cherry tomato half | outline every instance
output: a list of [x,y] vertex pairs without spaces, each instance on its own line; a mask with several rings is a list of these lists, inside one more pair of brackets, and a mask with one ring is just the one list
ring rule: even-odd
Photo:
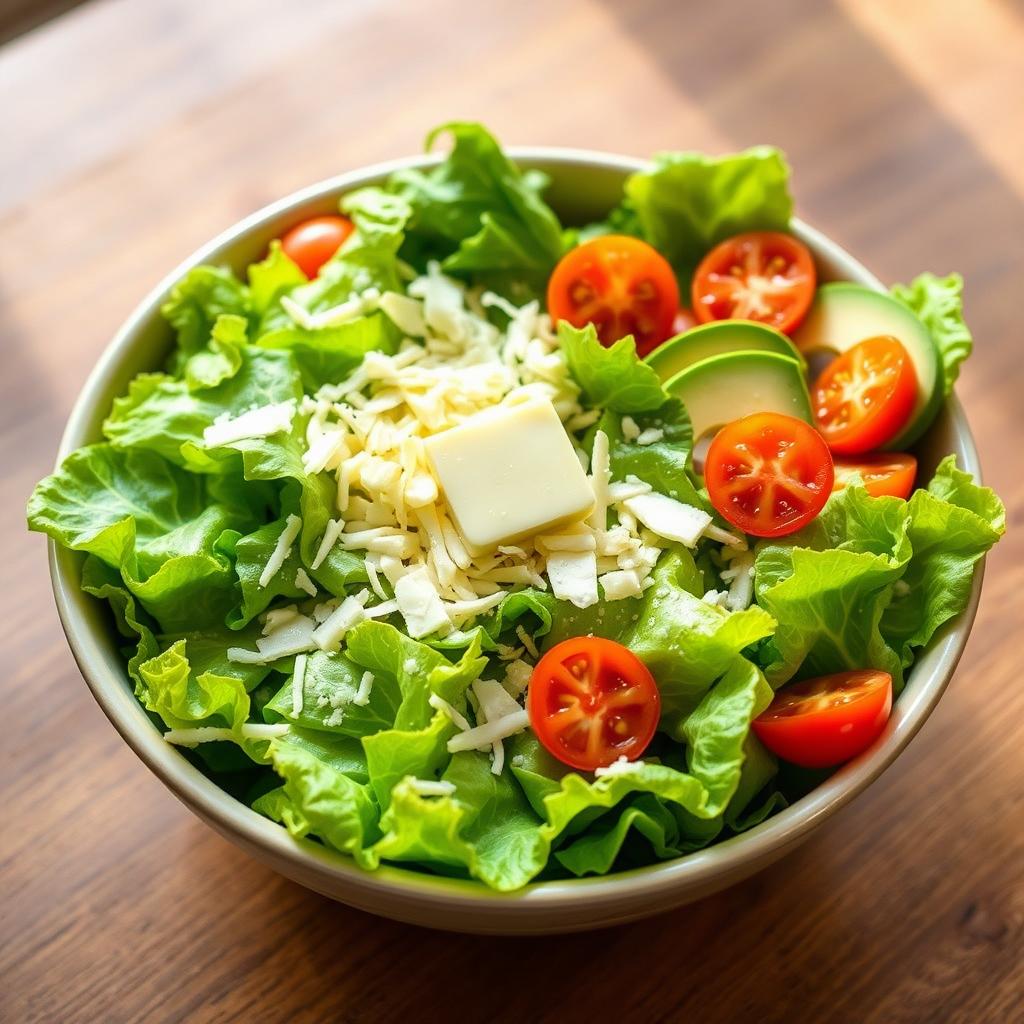
[[692,306],[697,319],[702,323],[724,319],[743,319],[763,322],[785,333],[792,331],[804,318],[813,300],[816,284],[816,271],[809,249],[793,236],[778,232],[752,232],[727,239],[712,249],[699,264],[692,281]]
[[638,759],[653,738],[660,716],[660,694],[650,671],[629,649],[613,641],[597,637],[582,636],[563,641],[544,654],[533,671],[528,692],[529,721],[541,744],[557,759],[574,768],[587,771],[611,764],[624,755],[629,760]]
[[628,334],[634,337],[638,352],[642,357],[673,334],[673,319],[679,309],[679,294],[675,275],[666,259],[649,244],[630,236],[608,235],[593,239],[569,251],[556,266],[549,280],[547,294],[548,311],[554,321],[565,320],[577,328],[593,322],[602,345],[609,346]]
[[704,476],[711,503],[726,520],[746,533],[761,537],[776,537],[795,532],[812,520],[822,509],[833,487],[833,464],[829,450],[820,434],[804,421],[783,414],[766,412],[754,414],[728,424],[720,430],[711,443],[705,459]]
[[337,251],[354,230],[354,225],[348,218],[338,215],[325,215],[312,218],[297,224],[284,234],[280,242],[286,255],[301,268],[308,278],[315,278],[321,268]]
[[835,481],[833,491],[843,490],[855,475],[859,475],[868,494],[874,497],[891,496],[907,499],[913,490],[917,467],[917,460],[913,455],[898,453],[878,453],[852,458],[838,458],[834,460]]
[[879,448],[895,437],[905,425],[914,407],[917,396],[917,381],[913,362],[904,346],[893,336],[881,335],[861,342],[849,349],[824,368],[811,389],[812,404],[818,428],[834,452],[845,455],[861,454]]
[[789,684],[778,691],[772,703],[751,725],[755,733],[768,749],[784,760],[809,768],[831,767],[848,760],[865,750],[881,733],[890,715],[892,704],[892,678],[887,672],[873,670],[854,670]]

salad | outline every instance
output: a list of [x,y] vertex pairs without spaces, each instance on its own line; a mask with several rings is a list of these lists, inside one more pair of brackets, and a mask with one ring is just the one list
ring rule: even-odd
[[1004,531],[1003,504],[947,457],[927,479],[919,476],[913,448],[942,406],[972,345],[961,311],[961,278],[926,275],[883,294],[852,283],[818,283],[813,255],[793,233],[787,164],[766,146],[719,158],[670,152],[627,180],[621,202],[598,224],[564,226],[544,200],[545,176],[516,168],[482,126],[458,122],[437,129],[454,143],[445,160],[343,196],[338,214],[297,223],[240,279],[225,267],[196,266],[172,287],[162,311],[177,342],[162,369],[139,375],[109,411],[102,441],[73,452],[29,499],[28,525],[83,555],[82,588],[110,605],[137,697],[167,738],[230,793],[289,830],[346,854],[367,870],[387,861],[514,891],[532,880],[598,874],[682,855],[762,822],[877,739],[921,647],[967,604],[975,564]]

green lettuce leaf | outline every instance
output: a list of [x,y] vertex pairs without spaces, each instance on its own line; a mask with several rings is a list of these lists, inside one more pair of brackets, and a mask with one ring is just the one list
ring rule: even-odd
[[[607,815],[596,822],[573,841],[555,852],[554,856],[561,865],[578,877],[590,874],[606,874],[616,867],[641,866],[653,859],[665,859],[678,856],[683,852],[679,845],[679,827],[676,819],[663,802],[653,795],[645,793],[628,799],[618,815]],[[629,841],[639,836],[648,842],[648,851],[630,854]]]
[[788,230],[793,205],[789,190],[789,170],[780,151],[761,145],[733,155],[713,157],[691,152],[658,154],[650,170],[631,175],[625,186],[626,207],[634,215],[638,233],[668,258],[687,287],[697,264],[712,246],[734,234],[756,230]]
[[145,661],[139,667],[141,682],[140,698],[147,709],[159,715],[169,728],[188,728],[198,726],[216,726],[237,730],[249,717],[250,703],[245,679],[238,674],[217,674],[211,671],[193,672],[187,652],[188,640],[180,639],[154,658]]
[[699,508],[709,508],[708,504],[697,490],[688,474],[688,466],[692,448],[692,427],[684,405],[678,399],[669,399],[651,412],[636,412],[631,417],[641,431],[656,427],[663,432],[663,437],[654,443],[641,445],[625,440],[622,429],[622,415],[607,411],[597,425],[609,437],[609,455],[612,478],[620,481],[632,475],[649,484],[655,491]]
[[973,350],[973,339],[964,321],[962,305],[963,278],[955,273],[942,278],[930,273],[924,273],[915,278],[909,285],[895,284],[890,293],[915,313],[927,327],[939,351],[943,368],[944,393],[949,396],[959,374],[960,367]]
[[313,833],[334,849],[350,855],[363,867],[372,868],[378,862],[366,852],[380,835],[377,809],[368,786],[354,780],[346,770],[336,767],[288,735],[269,744],[268,755],[271,765],[284,782],[280,790],[274,790],[257,800],[253,807],[285,825],[292,834],[300,837]]
[[549,844],[541,832],[540,822],[510,774],[492,775],[487,756],[474,751],[454,754],[443,778],[455,786],[454,796],[422,797],[404,781],[394,787],[391,803],[380,822],[384,835],[372,852],[383,860],[422,862],[445,873],[467,874],[502,892],[521,888],[542,869],[548,858]]
[[410,243],[403,254],[422,269],[428,257],[441,260],[443,271],[487,286],[518,302],[542,293],[551,270],[562,253],[562,232],[557,217],[540,196],[546,180],[542,175],[521,172],[482,125],[455,121],[438,127],[426,138],[428,150],[442,133],[452,136],[453,149],[437,166],[420,170],[411,167],[394,173],[388,187],[408,202],[413,212],[409,224]]
[[275,239],[271,242],[267,256],[263,260],[253,264],[248,269],[249,292],[252,310],[260,320],[273,308],[279,308],[279,301],[282,295],[289,293],[299,286],[308,282],[305,274],[285,253],[279,240]]
[[401,693],[396,679],[384,673],[375,676],[368,703],[364,707],[352,703],[365,670],[340,652],[313,651],[308,655],[303,676],[302,710],[297,716],[293,714],[293,680],[291,676],[263,709],[265,721],[294,723],[303,728],[359,738],[390,728],[393,724],[401,701]]
[[184,366],[185,382],[191,390],[213,388],[235,375],[242,366],[242,347],[247,341],[248,322],[244,317],[233,314],[220,314],[213,325],[209,345],[191,355]]
[[221,624],[234,600],[234,573],[229,559],[219,549],[218,540],[227,530],[251,527],[250,513],[209,501],[203,479],[182,471],[151,452],[117,449],[107,444],[83,447],[68,457],[55,474],[38,484],[27,506],[30,528],[44,532],[68,548],[93,554],[120,572],[125,585],[166,632],[182,632]]
[[621,339],[608,349],[600,344],[593,324],[579,330],[563,320],[558,323],[558,339],[570,371],[579,386],[588,404],[623,413],[649,412],[661,408],[666,401],[667,396],[655,371],[639,359],[631,336]]
[[949,455],[939,466],[927,489],[914,492],[906,506],[909,522],[908,535],[913,554],[891,602],[882,613],[881,630],[888,643],[900,652],[904,668],[912,663],[914,649],[926,645],[938,628],[964,610],[968,602],[976,563],[1004,533],[1006,517],[1002,503],[992,490],[975,484],[971,475],[956,468],[955,458]]
[[857,668],[873,667],[891,672],[897,689],[903,684],[900,658],[884,639],[880,629],[881,618],[892,597],[894,583],[902,576],[912,554],[905,503],[897,499],[872,499],[861,487],[847,487],[832,497],[819,517],[803,530],[784,539],[759,543],[755,563],[755,592],[758,603],[779,621],[765,673],[775,687],[797,674],[808,677]]
[[172,373],[180,373],[191,355],[207,346],[217,318],[225,314],[248,318],[251,312],[249,290],[226,267],[200,266],[192,269],[174,285],[161,309],[162,314],[176,332],[178,346],[170,362]]
[[[202,448],[203,431],[222,415],[236,416],[248,408],[302,398],[302,388],[298,367],[290,353],[244,346],[239,349],[242,361],[238,371],[215,386],[193,389],[188,382],[160,373],[141,374],[132,381],[127,395],[116,399],[103,428],[105,436],[116,447],[142,449],[156,452],[178,465],[187,465],[181,450],[186,442]],[[217,464],[211,462],[208,469],[213,470]]]
[[118,631],[133,643],[127,649],[129,675],[134,680],[137,688],[140,678],[138,668],[141,663],[159,654],[159,645],[155,633],[155,626],[150,616],[138,604],[134,596],[124,583],[120,573],[95,555],[86,555],[82,570],[81,584],[84,592],[109,603]]

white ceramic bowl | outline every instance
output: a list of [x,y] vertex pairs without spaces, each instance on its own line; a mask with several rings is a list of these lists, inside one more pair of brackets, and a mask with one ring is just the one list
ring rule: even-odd
[[[57,607],[73,654],[97,702],[132,749],[183,803],[229,840],[291,879],[343,903],[398,920],[456,931],[513,934],[548,933],[578,930],[628,921],[684,904],[738,882],[782,856],[875,780],[907,745],[939,701],[965,646],[981,593],[982,567],[976,572],[968,609],[939,632],[918,658],[885,731],[871,749],[843,767],[810,794],[750,831],[679,859],[605,877],[537,883],[513,894],[497,894],[478,883],[441,878],[391,865],[370,873],[316,842],[294,839],[282,828],[228,795],[164,740],[134,697],[107,609],[80,591],[81,557],[50,543],[49,561]],[[170,286],[192,266],[211,261],[240,271],[263,255],[269,241],[300,218],[336,210],[339,196],[360,186],[380,183],[396,168],[428,166],[437,158],[423,156],[357,170],[302,190],[246,218],[194,253],[140,303],[102,355],[74,406],[60,446],[59,460],[81,445],[100,439],[100,426],[112,401],[138,372],[159,366],[173,339],[158,310]],[[548,198],[566,224],[598,219],[619,200],[625,177],[646,165],[635,159],[588,151],[531,147],[510,152],[522,166],[540,168],[552,178]],[[954,396],[918,448],[924,478],[946,453],[955,453],[962,467],[980,477],[977,453],[962,409]],[[881,289],[877,279],[839,246],[802,222],[794,221],[793,231],[813,250],[821,280],[850,280]]]

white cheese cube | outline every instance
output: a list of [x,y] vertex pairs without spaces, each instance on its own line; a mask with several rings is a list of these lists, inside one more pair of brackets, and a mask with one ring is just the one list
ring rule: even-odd
[[531,400],[484,410],[453,428],[425,439],[426,452],[458,528],[475,555],[513,541],[584,519],[593,508],[594,496],[568,437],[550,400]]

